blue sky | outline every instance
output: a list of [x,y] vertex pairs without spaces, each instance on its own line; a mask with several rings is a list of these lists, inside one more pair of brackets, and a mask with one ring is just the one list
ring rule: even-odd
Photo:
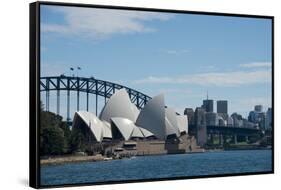
[[[89,77],[93,76],[99,79],[116,82],[138,90],[151,96],[161,93],[165,94],[166,105],[174,108],[181,114],[186,106],[194,108],[200,106],[208,91],[210,99],[218,100],[223,99],[228,99],[229,113],[237,112],[245,116],[257,104],[262,104],[264,108],[271,107],[271,20],[267,19],[181,14],[152,13],[148,12],[68,7],[48,6],[43,5],[41,9],[41,76],[53,76],[63,74],[71,76],[70,67],[82,67],[79,76]],[[52,98],[50,108],[55,110],[55,99]],[[75,93],[71,98],[74,102]],[[66,111],[62,110],[63,116]]]

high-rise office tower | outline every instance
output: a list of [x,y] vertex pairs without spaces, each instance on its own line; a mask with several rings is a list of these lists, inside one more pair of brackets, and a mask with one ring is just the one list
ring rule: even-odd
[[213,100],[205,99],[207,100],[203,100],[203,103],[202,108],[204,108],[206,112],[213,112]]
[[218,100],[217,103],[217,113],[222,113],[227,114],[228,112],[228,106],[227,102],[228,104],[227,100]]
[[257,112],[262,112],[263,106],[261,105],[255,105],[254,110]]
[[213,112],[213,103],[214,101],[209,99],[208,96],[208,90],[207,93],[207,99],[203,100],[203,105],[201,107],[205,109],[206,112]]

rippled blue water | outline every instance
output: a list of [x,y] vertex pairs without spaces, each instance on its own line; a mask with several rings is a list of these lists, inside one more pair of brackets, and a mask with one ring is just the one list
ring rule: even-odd
[[41,185],[57,185],[81,183],[89,183],[109,181],[135,180],[142,179],[175,177],[207,175],[243,173],[248,172],[263,172],[272,170],[271,150],[245,150],[243,151],[235,151],[213,152],[194,154],[179,154],[169,155],[149,156],[137,157],[133,159],[127,159],[96,162],[73,163],[60,165],[46,166],[41,166]]

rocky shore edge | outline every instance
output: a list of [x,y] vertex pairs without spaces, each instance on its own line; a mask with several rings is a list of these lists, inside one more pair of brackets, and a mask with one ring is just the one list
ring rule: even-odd
[[52,165],[61,164],[77,162],[88,162],[92,161],[93,162],[106,160],[107,159],[103,156],[99,154],[98,155],[90,156],[79,156],[75,155],[63,156],[50,157],[46,158],[41,158],[40,161],[40,165]]

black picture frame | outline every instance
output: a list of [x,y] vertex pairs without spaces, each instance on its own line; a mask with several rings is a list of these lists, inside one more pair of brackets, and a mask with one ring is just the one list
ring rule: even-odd
[[[29,86],[29,124],[30,122],[29,131],[29,181],[29,185],[34,188],[45,188],[66,187],[92,185],[113,184],[128,183],[141,182],[154,181],[173,180],[186,179],[207,178],[220,177],[253,175],[264,174],[274,174],[274,100],[274,16],[254,15],[230,13],[206,12],[182,10],[160,9],[153,8],[131,7],[119,6],[99,5],[55,2],[39,1],[30,4],[29,32],[30,44],[29,55],[30,63],[29,67],[30,71]],[[271,80],[272,80],[271,86],[272,92],[272,139],[272,171],[260,172],[253,172],[234,174],[224,174],[203,176],[181,177],[154,179],[131,180],[90,183],[73,184],[55,185],[40,185],[40,158],[39,154],[40,142],[40,113],[39,115],[40,107],[40,5],[48,5],[61,6],[76,7],[101,8],[123,10],[146,11],[170,13],[181,13],[206,15],[239,17],[254,18],[259,18],[270,19],[272,24],[272,52],[271,56],[272,60]]]

